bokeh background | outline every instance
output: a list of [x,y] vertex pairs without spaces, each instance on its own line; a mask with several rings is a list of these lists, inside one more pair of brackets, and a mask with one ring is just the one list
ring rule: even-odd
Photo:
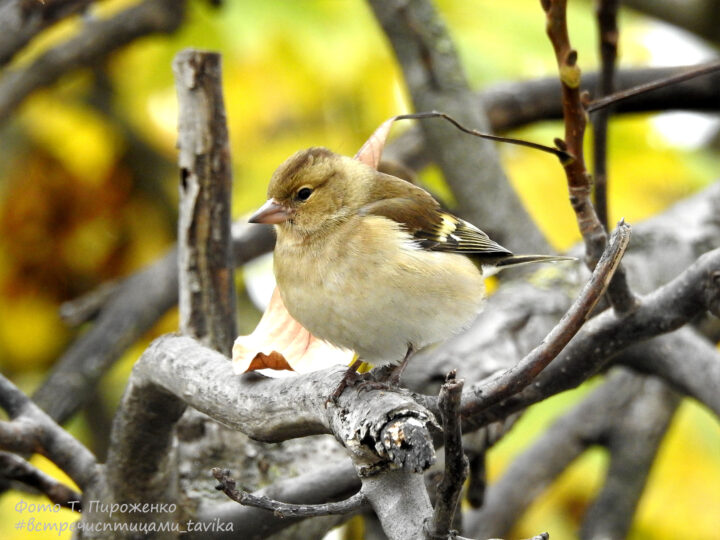
[[[390,50],[368,7],[360,0],[309,0],[224,2],[218,7],[205,0],[190,0],[184,23],[174,35],[143,38],[116,52],[100,65],[68,74],[56,84],[33,93],[0,129],[0,369],[30,394],[71,341],[84,331],[62,322],[59,306],[111,280],[124,277],[160,257],[175,239],[177,190],[176,141],[177,104],[170,62],[178,51],[189,46],[221,51],[234,174],[233,213],[237,218],[262,203],[270,173],[293,151],[317,144],[351,156],[383,119],[409,110],[405,88]],[[716,139],[717,118],[677,114],[626,116],[611,123],[609,151],[611,221],[623,216],[634,224],[717,179],[720,168]],[[679,410],[657,457],[631,533],[631,539],[674,539],[681,538],[720,539],[720,433],[717,420],[696,403],[686,400]],[[545,17],[536,0],[435,0],[452,33],[473,87],[480,88],[496,83],[553,74],[556,65],[544,32]],[[555,159],[522,147],[499,147],[506,170],[533,216],[559,251],[580,240],[561,171]],[[587,452],[531,507],[512,537],[526,537],[548,529],[553,539],[574,538],[583,511],[599,486],[608,460],[603,450]],[[628,11],[621,11],[620,64],[626,66],[689,64],[713,55],[712,49],[688,35]],[[173,310],[105,376],[92,406],[69,421],[70,431],[101,454],[106,425],[119,399],[132,364],[152,337],[177,329],[177,314]],[[535,406],[488,456],[491,480],[557,416],[586,392],[591,383]],[[591,1],[570,2],[569,25],[581,67],[587,71],[597,66],[597,38]],[[46,502],[41,498],[9,491],[0,497],[0,539],[52,537],[14,530],[17,501]],[[44,33],[13,65],[24,66],[44,50],[72,36],[84,22],[77,16]],[[562,133],[559,123],[547,121],[509,134],[547,144]],[[259,317],[243,290],[243,275],[238,274],[242,331],[250,331]],[[90,15],[103,17],[134,3],[124,0],[97,2]],[[437,192],[451,197],[438,171],[429,167],[420,178]],[[48,521],[72,521],[78,516],[66,511],[42,517]],[[31,461],[59,478],[63,475],[41,457]]]

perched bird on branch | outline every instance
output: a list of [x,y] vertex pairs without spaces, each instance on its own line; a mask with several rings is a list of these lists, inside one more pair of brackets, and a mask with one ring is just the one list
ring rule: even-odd
[[515,256],[473,225],[445,211],[429,193],[412,183],[380,172],[356,159],[338,155],[325,148],[315,147],[295,153],[274,172],[268,188],[268,200],[250,219],[251,223],[276,224],[277,241],[274,253],[274,271],[281,297],[289,313],[314,336],[339,347],[354,350],[358,357],[333,397],[338,397],[363,360],[374,365],[398,364],[392,379],[397,381],[412,352],[445,339],[469,326],[481,308],[485,292],[483,273],[499,268],[528,263],[567,260],[567,257],[536,255]]

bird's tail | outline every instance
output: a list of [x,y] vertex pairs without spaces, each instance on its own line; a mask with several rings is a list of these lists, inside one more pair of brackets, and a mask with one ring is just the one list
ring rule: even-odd
[[556,262],[561,261],[575,261],[579,259],[573,257],[549,255],[515,255],[499,260],[495,265],[498,270],[506,267],[515,266],[533,263]]

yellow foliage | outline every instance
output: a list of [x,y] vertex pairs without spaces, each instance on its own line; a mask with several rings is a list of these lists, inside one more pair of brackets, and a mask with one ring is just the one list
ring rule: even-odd
[[9,297],[0,296],[0,311],[3,315],[0,319],[0,359],[0,369],[11,371],[20,371],[37,368],[39,363],[45,363],[66,341],[67,332],[58,314],[56,302],[46,297],[38,295],[35,296]]
[[165,251],[172,240],[174,232],[163,215],[162,209],[147,199],[136,197],[125,206],[122,218],[126,228],[126,233],[130,239],[124,261],[124,265],[120,269],[122,274],[127,274],[138,268],[154,262]]
[[634,528],[629,538],[633,540],[672,540],[691,537],[695,540],[716,540],[720,529],[720,519],[717,512],[720,507],[720,466],[718,459],[720,448],[720,432],[717,418],[694,401],[684,400],[676,414],[661,446],[636,515]]
[[103,117],[88,107],[74,102],[67,102],[59,106],[57,96],[45,90],[34,96],[28,106],[24,107],[22,117],[26,128],[35,141],[61,162],[64,167],[79,179],[91,186],[97,186],[103,183],[111,170],[115,166],[120,149],[120,140],[115,132]]
[[97,270],[110,255],[116,244],[118,233],[111,217],[106,215],[96,217],[86,221],[79,227],[75,227],[67,236],[61,247],[64,259],[70,268],[78,272],[84,272],[89,274]]

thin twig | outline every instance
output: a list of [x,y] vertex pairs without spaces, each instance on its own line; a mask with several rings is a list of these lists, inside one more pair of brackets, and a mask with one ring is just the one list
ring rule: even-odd
[[609,95],[600,99],[594,100],[587,105],[587,112],[593,112],[632,97],[671,85],[686,81],[715,72],[720,70],[720,60],[699,65],[679,74],[670,76]]
[[38,469],[25,460],[14,454],[0,451],[0,478],[8,479],[23,483],[27,486],[38,490],[47,496],[51,502],[78,512],[82,511],[81,497],[79,493]]
[[516,145],[530,148],[555,155],[562,164],[574,158],[563,149],[549,146],[521,139],[507,137],[484,133],[474,129],[466,127],[457,120],[448,114],[438,111],[430,111],[398,115],[394,117],[394,120],[435,118],[442,118],[449,122],[461,131],[468,134],[484,139]]
[[267,497],[254,495],[243,490],[236,489],[236,482],[230,475],[230,471],[217,468],[212,468],[212,474],[219,483],[216,489],[223,491],[229,498],[243,505],[265,509],[273,512],[275,516],[286,518],[293,517],[313,517],[331,515],[343,515],[357,511],[366,506],[367,502],[364,494],[360,492],[343,501],[321,504],[309,505],[291,504],[273,500]]
[[[539,121],[563,119],[560,82],[556,76],[530,80],[500,83],[489,86],[477,95],[474,107],[484,107],[490,123],[490,133],[500,133]],[[720,85],[720,74],[712,73],[701,79],[690,80],[621,101],[612,108],[615,114],[656,111],[685,110],[704,112],[714,112],[720,109],[720,97],[715,89]],[[413,126],[398,136],[386,146],[384,152],[389,159],[406,165],[418,172],[430,162],[431,157],[423,140],[420,126]],[[627,89],[686,71],[688,66],[623,69],[617,71],[615,79],[618,91]],[[598,72],[583,73],[581,81],[581,91],[596,92],[600,76]]]
[[580,329],[605,291],[617,268],[630,240],[630,226],[620,222],[607,247],[594,270],[592,275],[579,295],[559,322],[548,334],[541,344],[528,354],[515,366],[511,368],[498,377],[489,381],[477,390],[478,399],[476,411],[480,411],[513,395],[529,385],[536,376],[557,356]]
[[[324,456],[316,456],[320,458],[318,466],[309,471],[290,478],[280,479],[254,492],[257,497],[261,495],[274,499],[291,503],[320,504],[328,501],[345,499],[356,493],[361,487],[361,482],[353,465],[348,461],[335,464],[328,463]],[[263,509],[239,505],[228,499],[226,503],[205,505],[201,506],[196,515],[197,521],[204,524],[217,523],[218,520],[237,524],[236,531],[241,523],[243,535],[248,538],[267,538],[296,522],[300,519],[274,517]]]
[[[603,226],[599,220],[590,198],[591,190],[591,181],[585,165],[583,150],[583,141],[586,122],[586,112],[580,92],[580,69],[577,64],[577,52],[570,45],[566,19],[566,0],[542,0],[542,6],[547,16],[547,33],[555,52],[561,83],[565,130],[565,137],[563,141],[555,141],[559,148],[565,146],[574,159],[563,165],[566,174],[571,205],[576,215],[577,222],[586,246],[586,261],[589,268],[594,268],[607,243],[607,235]],[[608,290],[608,297],[615,310],[621,313],[631,312],[637,305],[637,300],[629,288],[624,271],[619,266]]]
[[442,418],[445,455],[445,468],[443,477],[438,487],[436,501],[432,519],[426,530],[426,539],[446,538],[450,532],[464,482],[468,474],[468,461],[464,453],[463,448],[461,425],[458,413],[464,381],[455,377],[457,373],[453,370],[448,375],[440,390],[439,403]]
[[71,326],[78,326],[95,318],[110,300],[115,292],[119,291],[118,280],[109,280],[81,296],[69,301],[63,302],[60,307],[60,315],[64,322]]
[[[615,86],[615,64],[617,56],[618,37],[617,14],[620,0],[597,0],[597,16],[599,31],[601,63],[600,77],[598,83],[598,96],[605,96],[613,93]],[[594,175],[594,200],[598,217],[604,229],[608,229],[607,172],[607,154],[608,146],[607,141],[608,121],[611,110],[606,108],[598,111],[590,117],[593,129]]]

